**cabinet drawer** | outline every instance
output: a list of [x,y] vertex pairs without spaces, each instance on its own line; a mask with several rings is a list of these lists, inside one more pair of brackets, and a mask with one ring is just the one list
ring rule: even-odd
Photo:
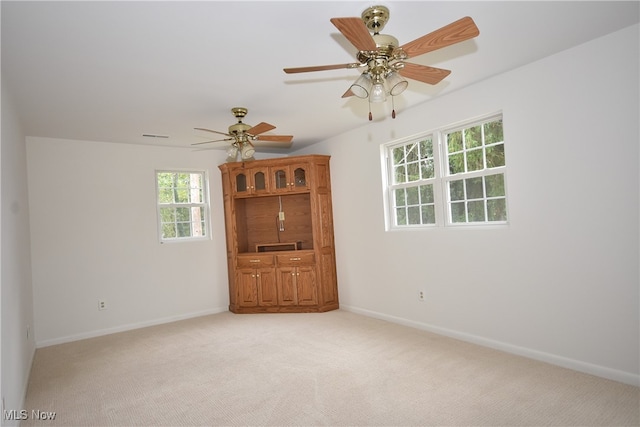
[[292,253],[287,255],[283,254],[277,255],[277,262],[279,266],[284,266],[307,265],[311,265],[315,264],[315,253]]
[[274,266],[274,259],[273,255],[252,255],[248,256],[237,256],[237,268],[254,268],[269,267]]

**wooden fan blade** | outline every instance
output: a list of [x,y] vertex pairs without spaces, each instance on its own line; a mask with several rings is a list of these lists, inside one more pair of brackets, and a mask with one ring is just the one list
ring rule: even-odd
[[275,129],[275,126],[272,125],[264,122],[262,122],[258,124],[247,130],[247,134],[248,133],[252,135],[256,135]]
[[356,95],[351,91],[350,87],[342,96],[342,98],[346,98]]
[[361,65],[357,63],[348,63],[346,64],[338,64],[319,66],[300,67],[294,68],[283,68],[284,72],[289,74],[296,73],[300,73],[329,70],[351,68],[356,68]]
[[282,142],[291,142],[293,138],[293,136],[289,135],[261,135],[256,137],[257,142],[258,141],[263,141]]
[[343,35],[360,51],[377,51],[377,46],[369,31],[361,18],[353,17],[348,17],[346,18],[332,18],[330,20]]
[[198,130],[210,132],[226,136],[232,136],[227,133],[217,131],[204,128],[195,128],[193,129]]
[[438,83],[450,74],[451,70],[449,70],[411,63],[405,63],[403,68],[398,71],[402,76],[430,84],[434,85]]
[[465,17],[408,43],[401,46],[402,50],[410,57],[414,57],[420,55],[470,39],[479,35],[479,30],[471,17]]
[[212,143],[216,142],[227,141],[231,141],[235,139],[233,138],[225,138],[227,139],[214,140],[202,142],[194,143],[190,145],[199,145]]

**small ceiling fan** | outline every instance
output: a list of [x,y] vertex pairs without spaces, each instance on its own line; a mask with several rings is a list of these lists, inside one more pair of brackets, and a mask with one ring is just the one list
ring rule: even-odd
[[253,126],[243,123],[242,120],[248,112],[248,109],[243,107],[235,107],[231,109],[232,114],[238,119],[238,123],[229,126],[228,133],[213,130],[204,128],[194,128],[194,129],[222,135],[228,137],[221,139],[195,143],[190,145],[200,145],[218,142],[232,142],[227,149],[227,162],[232,162],[237,160],[239,153],[241,160],[254,160],[254,155],[256,147],[269,147],[286,148],[290,147],[293,136],[289,135],[261,135],[276,128],[273,125],[263,122]]
[[[342,96],[343,98],[355,95],[360,98],[368,98],[370,102],[385,102],[387,95],[395,96],[403,92],[408,85],[407,78],[434,85],[450,74],[449,70],[406,62],[407,59],[446,47],[479,36],[479,30],[471,17],[465,17],[401,46],[395,37],[380,33],[389,19],[389,9],[383,6],[372,6],[363,11],[361,18],[355,17],[335,18],[329,19],[343,35],[358,49],[357,58],[358,62],[352,63],[292,68],[284,68],[284,73],[299,73],[340,69],[365,68],[361,75]],[[395,108],[391,115],[395,119]],[[369,110],[369,120],[373,119]]]

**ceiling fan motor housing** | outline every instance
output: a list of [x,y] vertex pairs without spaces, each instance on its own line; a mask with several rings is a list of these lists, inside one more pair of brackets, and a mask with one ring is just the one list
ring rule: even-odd
[[384,34],[375,34],[372,36],[377,46],[378,52],[383,52],[391,55],[394,49],[398,48],[399,44],[398,40],[394,37],[390,35]]
[[230,126],[229,127],[229,134],[234,135],[241,135],[245,133],[250,129],[251,129],[251,126],[241,122],[238,123]]
[[378,49],[374,52],[362,51],[358,52],[357,59],[363,64],[367,64],[367,70],[372,76],[379,75],[386,75],[392,70],[397,70],[402,68],[404,64],[401,62],[407,57],[399,46],[398,40],[394,36],[383,34],[373,34],[372,36]]

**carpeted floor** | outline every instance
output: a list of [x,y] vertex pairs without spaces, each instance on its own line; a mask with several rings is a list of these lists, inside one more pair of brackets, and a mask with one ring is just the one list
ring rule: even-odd
[[[185,426],[190,425],[317,426],[640,426],[640,389],[634,387],[376,319],[340,310],[318,314],[271,314],[239,315],[223,313],[40,349],[36,352],[25,405],[29,416],[20,426]],[[53,420],[36,419],[39,410],[41,418],[56,416]]]

